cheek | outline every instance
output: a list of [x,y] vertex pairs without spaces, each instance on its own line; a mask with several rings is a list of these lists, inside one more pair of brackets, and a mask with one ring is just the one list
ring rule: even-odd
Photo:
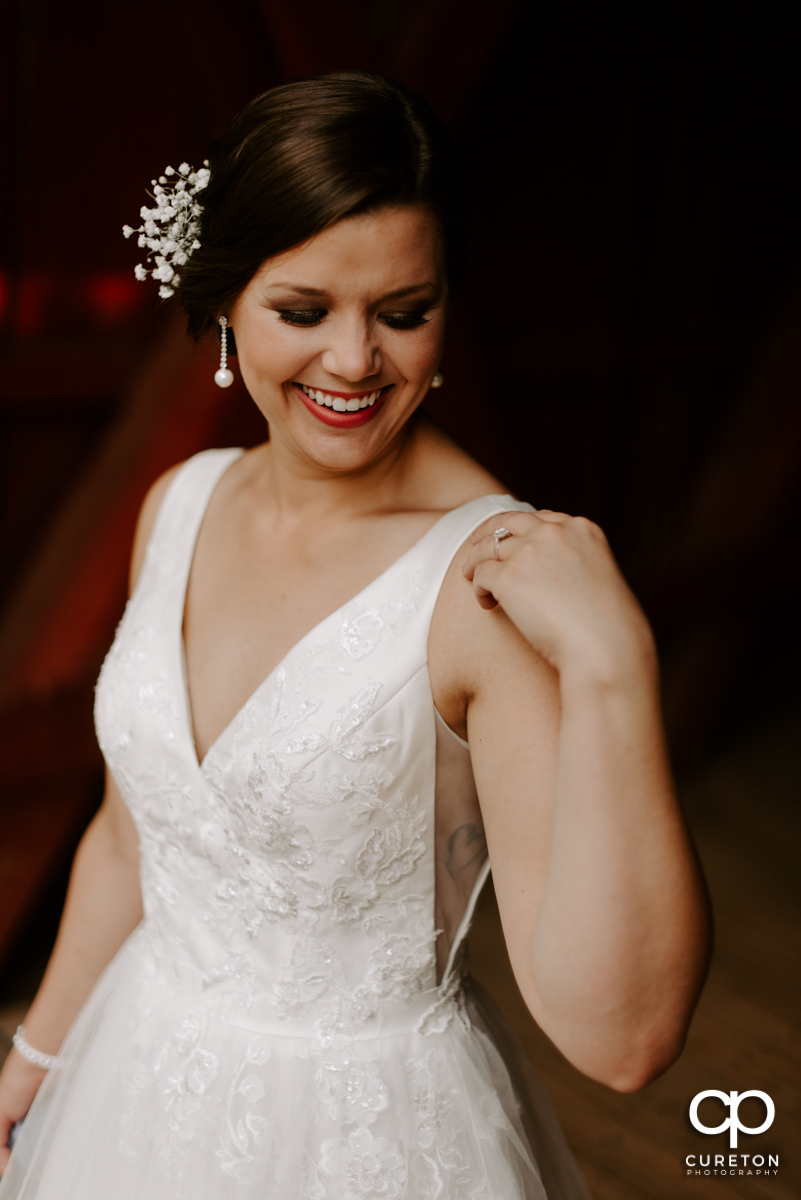
[[428,375],[439,367],[443,351],[444,335],[444,328],[438,322],[438,327],[431,329],[430,333],[426,329],[426,336],[421,338],[410,359],[414,364],[417,373],[422,376]]
[[242,326],[242,334],[236,344],[242,372],[279,384],[290,381],[307,361],[311,352],[307,343],[299,344],[298,338],[292,336],[294,331],[282,326],[277,322],[261,322],[257,325]]
[[430,375],[440,366],[444,341],[444,322],[434,317],[423,328],[405,335],[396,335],[391,344],[385,347],[386,354],[407,379],[416,381]]

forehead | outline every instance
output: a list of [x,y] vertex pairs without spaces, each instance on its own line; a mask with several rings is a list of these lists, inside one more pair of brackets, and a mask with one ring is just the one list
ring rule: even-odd
[[390,207],[344,219],[299,246],[265,261],[254,276],[252,283],[262,287],[293,285],[348,292],[355,287],[398,288],[419,283],[442,284],[444,263],[439,223],[431,211],[416,207]]

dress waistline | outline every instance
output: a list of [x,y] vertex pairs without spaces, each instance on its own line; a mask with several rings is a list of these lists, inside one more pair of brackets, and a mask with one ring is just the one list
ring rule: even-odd
[[382,1004],[374,1015],[359,1023],[326,1019],[330,1014],[313,1016],[305,1022],[278,1019],[273,1012],[259,1011],[258,997],[249,1009],[237,1008],[226,1014],[227,1023],[251,1032],[272,1037],[288,1037],[314,1040],[318,1044],[334,1047],[346,1042],[365,1041],[417,1034],[427,1036],[444,1032],[456,1018],[468,1029],[469,1023],[462,1000],[461,990],[444,992],[439,987],[422,992],[402,1004]]
[[188,999],[200,1009],[210,1010],[225,1023],[252,1033],[272,1037],[306,1039],[321,1045],[335,1046],[348,1042],[388,1038],[413,1034],[428,1036],[444,1032],[455,1020],[467,1030],[470,1026],[463,995],[463,977],[455,972],[439,986],[421,991],[407,1000],[395,1002],[379,999],[374,1013],[362,1018],[339,1017],[336,1004],[323,995],[303,1018],[278,1016],[275,1011],[275,1000],[271,994],[257,992],[245,1003],[226,986],[230,981],[223,980],[211,984],[200,969],[187,963],[166,963],[157,956],[151,959],[151,971],[143,972],[157,989],[166,988],[175,995]]

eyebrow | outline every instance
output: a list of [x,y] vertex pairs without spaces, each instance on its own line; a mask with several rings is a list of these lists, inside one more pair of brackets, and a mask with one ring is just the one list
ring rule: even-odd
[[[285,282],[275,282],[266,286],[269,291],[281,290],[312,297],[326,297],[330,294],[326,290]],[[419,283],[410,285],[406,287],[394,290],[382,296],[381,300],[400,299],[407,296],[425,291],[438,291],[437,285],[429,280]]]

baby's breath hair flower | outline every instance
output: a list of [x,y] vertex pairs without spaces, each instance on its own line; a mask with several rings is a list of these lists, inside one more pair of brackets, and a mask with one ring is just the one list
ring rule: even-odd
[[134,270],[136,279],[142,281],[150,275],[160,283],[159,296],[164,299],[171,297],[181,278],[176,269],[186,264],[192,252],[200,247],[198,236],[202,206],[196,197],[207,187],[210,176],[208,160],[205,160],[202,168],[195,172],[187,163],[182,163],[177,170],[168,166],[158,180],[152,180],[152,196],[156,207],[143,206],[140,211],[142,223],[137,229],[125,224],[122,231],[126,239],[138,233],[137,245],[148,250],[147,261],[150,265],[138,264]]

